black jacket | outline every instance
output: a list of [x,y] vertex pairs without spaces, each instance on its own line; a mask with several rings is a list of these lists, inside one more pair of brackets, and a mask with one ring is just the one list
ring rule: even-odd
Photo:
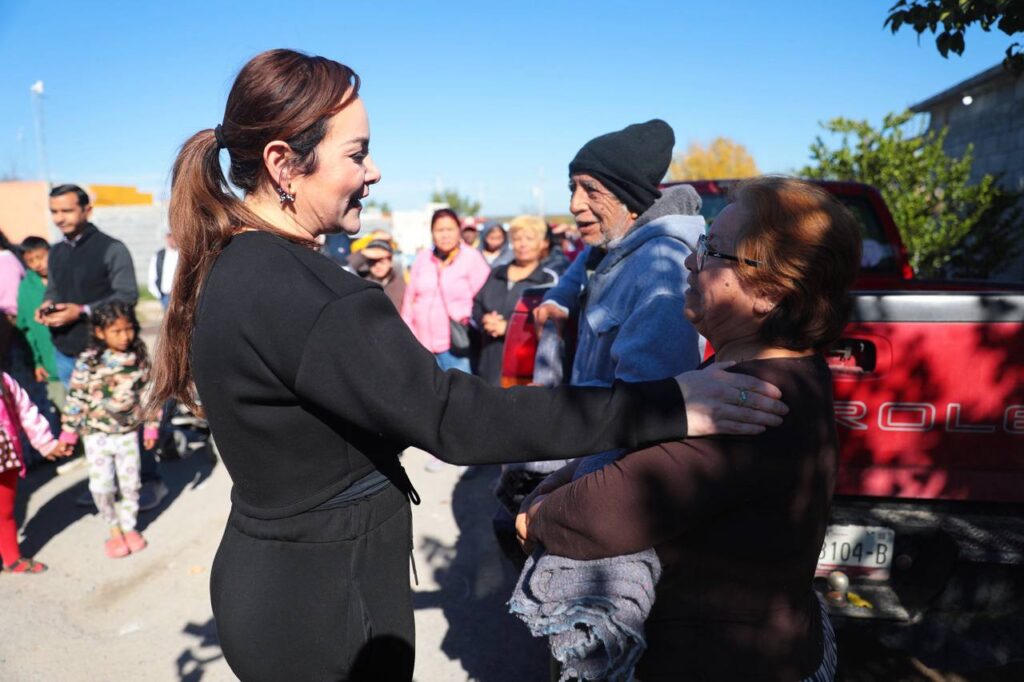
[[222,457],[234,483],[232,499],[237,509],[262,518],[284,518],[322,503],[376,468],[402,488],[408,485],[396,456],[412,444],[457,464],[557,459],[619,447],[634,447],[685,436],[685,409],[675,380],[617,385],[609,390],[574,387],[498,389],[459,371],[442,372],[431,354],[414,337],[380,287],[343,270],[319,254],[264,232],[245,232],[233,238],[217,260],[204,285],[192,340],[194,378]]
[[[126,246],[120,241],[98,230],[89,222],[74,245],[65,240],[51,247],[48,259],[49,278],[45,298],[53,303],[75,303],[92,307],[109,300],[121,300],[134,305],[138,299],[138,289],[132,258]],[[50,328],[54,344],[61,353],[74,357],[81,353],[88,345],[90,332],[87,320],[84,315],[71,325]]]
[[509,264],[495,267],[483,286],[475,296],[472,316],[474,323],[480,331],[481,343],[477,373],[482,378],[493,385],[500,385],[504,337],[494,338],[483,329],[483,316],[490,312],[496,312],[509,320],[519,298],[526,288],[557,283],[558,275],[554,272],[541,266],[536,267],[526,278],[511,284],[508,278]]

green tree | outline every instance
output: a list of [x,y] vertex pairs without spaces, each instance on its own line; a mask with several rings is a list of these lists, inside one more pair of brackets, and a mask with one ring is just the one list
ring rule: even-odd
[[479,213],[481,206],[480,202],[471,200],[469,197],[461,197],[455,189],[446,189],[442,191],[434,191],[431,196],[430,201],[434,203],[444,203],[460,216],[474,216]]
[[866,122],[837,118],[821,126],[829,133],[842,136],[839,148],[831,149],[819,136],[811,146],[812,165],[803,168],[800,173],[811,178],[862,182],[877,187],[888,205],[907,249],[911,265],[920,276],[984,277],[1017,255],[1020,247],[1020,211],[1010,208],[1019,196],[1000,189],[994,176],[985,174],[977,183],[969,183],[974,151],[970,145],[961,158],[948,157],[942,149],[947,130],[906,136],[906,124],[914,114],[907,112],[886,115],[880,130]]
[[[948,58],[949,51],[961,56],[965,48],[964,34],[967,28],[976,23],[987,33],[993,26],[1010,37],[1024,30],[1024,0],[900,0],[890,8],[884,25],[889,26],[894,34],[904,25],[910,26],[919,36],[926,30],[936,35],[936,47],[942,56]],[[1024,72],[1024,53],[1020,43],[1014,42],[1005,51],[1004,67],[1018,75]]]

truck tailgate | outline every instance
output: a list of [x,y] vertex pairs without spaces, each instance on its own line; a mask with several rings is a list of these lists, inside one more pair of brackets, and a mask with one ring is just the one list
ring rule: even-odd
[[964,500],[1024,503],[1024,293],[888,292],[856,292],[854,316],[830,361],[833,367],[836,414],[842,445],[838,494],[893,498]]

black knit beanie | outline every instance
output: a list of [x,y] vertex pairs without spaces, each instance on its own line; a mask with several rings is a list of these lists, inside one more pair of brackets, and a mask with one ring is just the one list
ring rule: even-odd
[[581,173],[591,175],[598,180],[633,212],[639,215],[651,206],[661,194],[657,187],[668,171],[675,139],[672,128],[659,118],[644,123],[631,125],[619,131],[602,135],[591,140],[583,146],[569,165],[569,176]]

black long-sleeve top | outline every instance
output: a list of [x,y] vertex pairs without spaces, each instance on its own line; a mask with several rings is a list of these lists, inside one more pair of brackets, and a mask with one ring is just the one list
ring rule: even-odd
[[838,464],[838,439],[834,418],[830,369],[819,355],[805,358],[757,360],[739,364],[730,370],[752,375],[778,386],[790,411],[781,425],[756,436],[696,438],[662,444],[632,453],[549,494],[530,523],[529,533],[551,553],[586,560],[628,554],[654,546],[665,567],[652,611],[645,625],[648,648],[638,663],[637,676],[644,680],[798,680],[813,673],[823,657],[819,606],[810,587],[827,524]]
[[278,518],[302,512],[322,503],[376,468],[399,484],[404,478],[396,456],[411,444],[458,464],[558,459],[618,447],[634,447],[684,436],[686,429],[684,403],[674,380],[592,389],[572,387],[499,389],[461,372],[440,372],[433,357],[415,339],[379,286],[346,272],[320,254],[267,233],[245,232],[231,239],[206,278],[197,311],[192,350],[194,378],[224,462],[234,482],[232,501],[243,513],[262,518]]

